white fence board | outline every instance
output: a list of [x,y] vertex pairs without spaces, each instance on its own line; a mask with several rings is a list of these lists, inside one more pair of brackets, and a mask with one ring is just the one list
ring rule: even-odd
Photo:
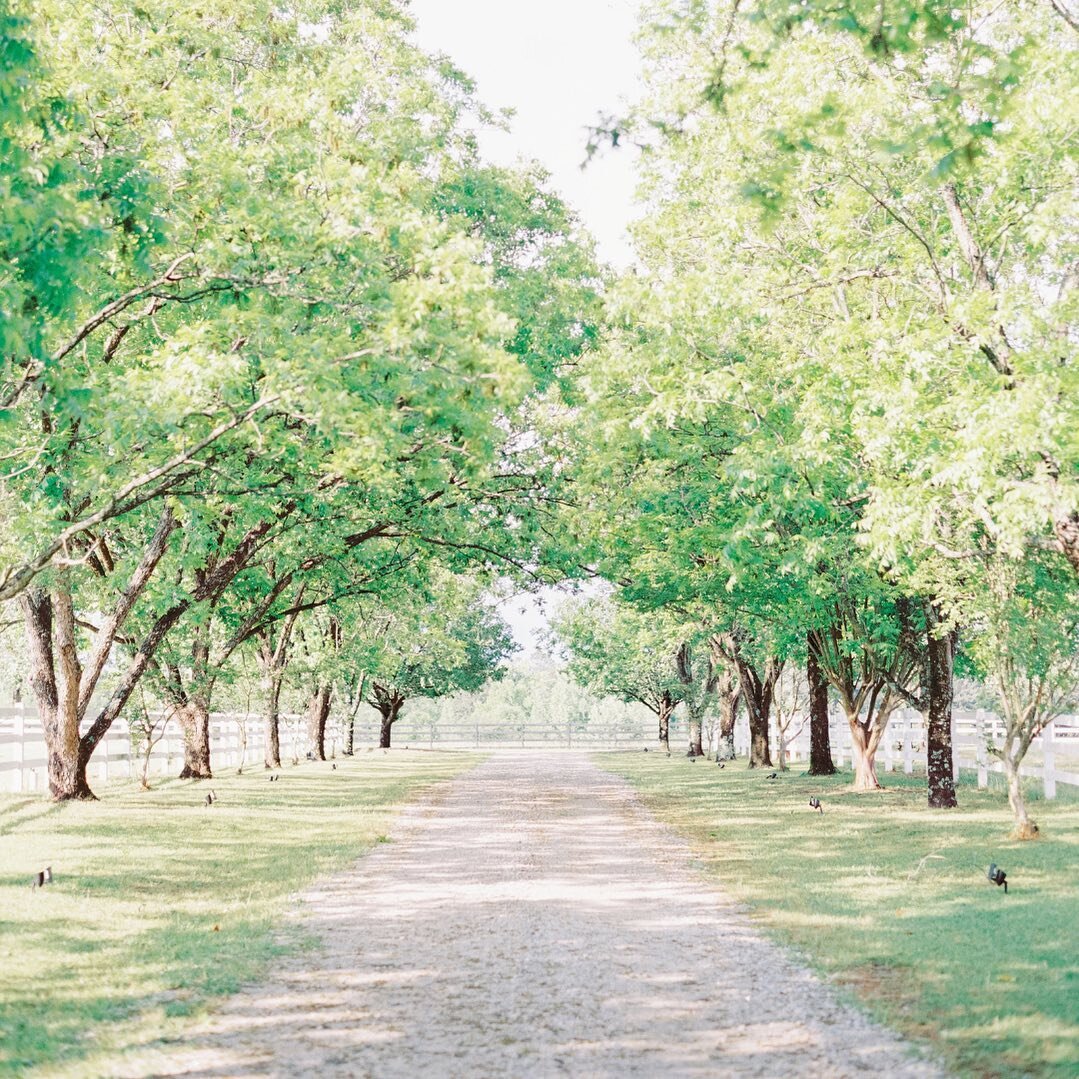
[[[406,716],[394,728],[394,744],[418,747],[550,746],[608,748],[652,745],[657,737],[651,724],[634,729],[580,729],[534,724],[496,729],[475,723],[439,724],[409,723]],[[33,706],[0,706],[0,792],[44,792],[47,788],[47,757],[42,731]],[[211,718],[211,760],[213,768],[262,768],[265,747],[265,727],[261,716],[215,713]],[[1079,716],[1058,718],[1031,746],[1031,763],[1021,766],[1023,776],[1041,778],[1047,799],[1055,797],[1057,784],[1079,786],[1079,772],[1060,767],[1058,750],[1068,746],[1074,761],[1079,761]],[[955,768],[975,772],[979,786],[987,786],[990,774],[1003,772],[1001,761],[989,758],[985,750],[987,736],[995,732],[998,745],[1004,728],[992,713],[955,711],[953,733]],[[879,767],[886,772],[902,767],[906,775],[926,766],[925,728],[920,713],[902,709],[893,716],[878,756]],[[141,775],[142,758],[132,747],[127,723],[121,719],[114,724],[92,758],[87,774],[92,785],[113,778],[135,778]],[[150,776],[175,775],[183,759],[183,743],[178,721],[170,720],[150,757]],[[304,716],[285,714],[280,719],[281,758],[285,763],[304,758],[307,748]],[[843,715],[832,714],[830,728],[833,759],[838,766],[849,766],[854,760],[849,728]],[[796,718],[786,750],[789,765],[796,766],[809,760],[809,724]],[[362,718],[355,725],[355,743],[358,748],[377,743],[378,721]],[[331,717],[326,736],[327,756],[338,756],[344,745],[344,732],[337,717]],[[736,752],[743,756],[749,751],[748,725],[742,715],[735,729]],[[685,735],[685,723],[671,727],[672,752]],[[778,732],[772,727],[772,756],[778,765]],[[715,723],[706,726],[713,740],[719,737]]]

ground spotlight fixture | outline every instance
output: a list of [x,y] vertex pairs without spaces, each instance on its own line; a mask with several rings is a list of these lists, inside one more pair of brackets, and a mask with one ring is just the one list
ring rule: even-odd
[[815,797],[809,799],[809,803],[810,807],[817,810],[823,815],[823,809],[819,799]]
[[771,772],[766,778],[769,780],[774,780],[778,777],[776,772]]
[[1005,894],[1008,890],[1006,875],[1005,871],[1000,868],[994,863],[988,867],[987,878],[993,883],[998,886],[1003,886]]
[[31,886],[32,890],[42,887],[52,882],[52,876],[51,867],[47,866],[33,876]]

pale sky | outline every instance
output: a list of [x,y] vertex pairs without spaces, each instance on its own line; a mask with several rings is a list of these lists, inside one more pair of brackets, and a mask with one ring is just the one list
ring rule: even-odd
[[[632,41],[640,0],[411,0],[418,41],[427,51],[446,54],[476,82],[479,98],[491,109],[513,108],[515,115],[510,133],[486,132],[480,142],[487,158],[503,165],[522,159],[537,160],[550,172],[554,187],[576,211],[586,228],[596,238],[599,257],[622,269],[632,260],[625,227],[633,215],[634,161],[629,149],[606,150],[583,169],[589,129],[601,116],[615,114],[638,96],[638,56]],[[537,635],[546,627],[546,612],[563,597],[556,589],[543,589],[538,596],[521,596],[500,606],[526,654],[536,649]]]
[[539,160],[551,173],[554,186],[577,211],[586,228],[596,237],[601,257],[621,268],[631,261],[625,228],[632,215],[633,159],[630,150],[605,151],[582,170],[589,128],[603,115],[616,114],[637,95],[639,61],[632,39],[640,0],[410,0],[419,42],[427,51],[444,53],[476,81],[479,97],[491,109],[515,109],[511,133],[487,132],[480,143],[489,159],[508,165],[520,158]]

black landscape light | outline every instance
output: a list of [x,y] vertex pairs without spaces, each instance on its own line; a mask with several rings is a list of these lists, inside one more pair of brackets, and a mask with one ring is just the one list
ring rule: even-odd
[[766,778],[769,780],[774,780],[778,777],[776,772],[771,772]]
[[722,769],[725,768],[725,763],[717,759],[717,764],[718,768]]
[[42,887],[52,882],[52,877],[51,866],[47,866],[43,870],[36,873],[32,879],[32,890]]
[[1008,889],[1005,871],[1000,868],[994,863],[989,866],[987,873],[988,879],[997,886],[1003,886],[1005,892],[1007,895]]
[[809,799],[809,803],[810,807],[817,810],[823,815],[823,809],[819,799],[815,797]]

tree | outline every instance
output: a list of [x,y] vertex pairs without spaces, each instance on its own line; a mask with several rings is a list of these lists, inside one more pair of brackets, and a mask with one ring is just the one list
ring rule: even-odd
[[[0,456],[13,463],[3,494],[21,509],[2,518],[0,596],[37,588],[27,607],[43,711],[65,717],[49,723],[56,797],[86,797],[85,762],[166,640],[189,623],[192,639],[170,652],[190,656],[189,686],[172,679],[185,721],[191,775],[210,771],[205,718],[215,672],[246,636],[216,638],[213,622],[271,560],[273,547],[302,531],[310,544],[247,609],[264,601],[286,611],[304,577],[375,539],[445,546],[465,561],[482,552],[477,533],[500,532],[511,554],[524,517],[520,478],[505,467],[510,415],[533,385],[549,380],[559,360],[547,355],[588,290],[588,260],[562,207],[520,173],[496,172],[505,214],[473,214],[452,196],[480,166],[462,117],[478,109],[463,77],[415,49],[397,6],[371,2],[343,13],[335,3],[307,5],[306,17],[325,24],[325,40],[307,36],[304,22],[259,0],[250,0],[224,14],[124,12],[124,33],[99,33],[111,6],[73,17],[65,5],[38,4],[35,23],[60,80],[85,88],[90,121],[61,148],[75,160],[120,161],[100,198],[125,213],[109,240],[124,257],[99,254],[79,295],[50,314],[40,330],[53,358],[13,368]],[[131,660],[107,707],[76,740],[80,719],[68,698],[85,697],[96,668],[55,672],[55,656],[80,651],[78,634],[52,643],[52,626],[80,625],[106,594],[116,606],[95,635],[95,658],[123,644]],[[566,271],[555,300],[527,307],[521,297]],[[129,616],[139,622],[139,640],[120,635]],[[561,358],[581,351],[577,342],[557,346]]]
[[[667,612],[641,613],[610,598],[564,603],[552,621],[554,638],[568,653],[567,671],[577,683],[596,695],[640,702],[657,716],[660,748],[669,752],[669,725],[676,706],[695,690],[702,697],[701,687],[695,685],[689,663],[678,664],[685,645],[686,626]],[[695,737],[699,745],[700,729],[699,718]],[[695,752],[691,733],[691,755]]]
[[390,748],[393,725],[399,720],[404,703],[416,697],[439,697],[458,691],[473,691],[489,680],[501,677],[503,663],[516,648],[508,627],[484,598],[484,583],[478,578],[467,578],[442,572],[434,578],[429,595],[412,597],[411,602],[401,602],[384,612],[389,625],[378,642],[377,658],[370,672],[366,700],[381,716],[380,747]]
[[1039,830],[1029,816],[1022,793],[1020,766],[1032,742],[1052,720],[1073,706],[1079,693],[1079,599],[1074,580],[1062,557],[1045,553],[1021,563],[997,555],[987,559],[977,580],[980,587],[969,593],[967,607],[978,629],[967,648],[978,670],[995,689],[1005,730],[1003,745],[989,744],[989,752],[1003,763],[1015,823],[1014,836],[1020,839],[1033,839]]

